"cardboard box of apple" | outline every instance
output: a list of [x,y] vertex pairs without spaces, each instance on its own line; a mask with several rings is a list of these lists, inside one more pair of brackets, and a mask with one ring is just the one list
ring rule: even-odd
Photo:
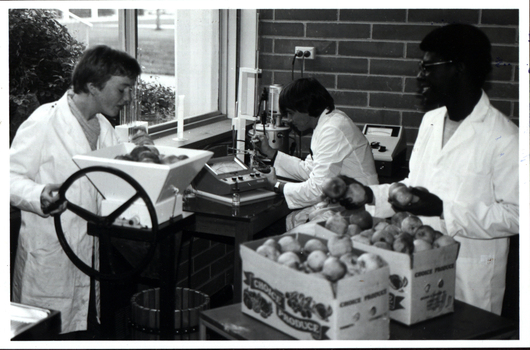
[[[389,338],[389,320],[388,287],[389,271],[388,265],[378,254],[365,252],[354,248],[350,239],[344,240],[319,238],[313,231],[306,234],[300,233],[286,234],[245,243],[241,245],[240,250],[242,261],[242,312],[298,339],[314,340],[327,339],[371,339],[384,340]],[[326,232],[324,228],[316,228]]]
[[[344,239],[348,237],[354,248],[380,255],[390,266],[389,286],[390,318],[409,325],[454,311],[455,279],[456,273],[455,266],[459,245],[452,237],[445,235],[428,225],[424,225],[420,217],[404,212],[398,212],[390,218],[373,218],[365,209],[339,211],[325,221],[318,224],[329,231],[329,239]],[[390,186],[389,195],[394,200],[404,204],[417,200],[405,184],[397,183]],[[349,195],[355,195],[355,184],[347,189],[337,181],[328,180],[327,190],[342,191],[350,191]]]

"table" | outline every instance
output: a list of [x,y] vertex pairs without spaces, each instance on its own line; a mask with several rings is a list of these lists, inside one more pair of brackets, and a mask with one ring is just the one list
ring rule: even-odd
[[[518,328],[515,322],[457,300],[455,300],[454,313],[443,315],[411,326],[407,326],[391,320],[390,325],[390,340],[461,340],[484,339],[513,339],[518,337]],[[208,310],[201,313],[200,324],[200,332],[201,340],[206,340],[206,331],[209,329],[230,340],[295,340],[291,337],[241,312],[241,302],[215,309]]]
[[183,206],[183,210],[193,212],[195,217],[195,221],[184,229],[187,231],[216,235],[234,238],[235,243],[234,256],[234,301],[237,302],[241,301],[241,272],[242,266],[239,251],[240,244],[252,240],[255,235],[279,221],[284,219],[290,212],[283,196],[276,196],[247,204],[243,204],[238,207],[233,207],[224,203],[217,202],[213,200],[197,196],[193,198],[186,198]]

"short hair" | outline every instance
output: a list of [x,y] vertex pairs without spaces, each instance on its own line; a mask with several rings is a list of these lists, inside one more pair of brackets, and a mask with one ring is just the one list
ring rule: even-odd
[[107,81],[113,76],[125,76],[135,80],[141,73],[141,68],[137,60],[125,52],[113,49],[105,45],[99,45],[85,51],[78,62],[72,74],[72,85],[75,93],[88,93],[87,83],[93,83],[98,89],[102,89]]
[[300,78],[288,84],[281,90],[279,98],[279,105],[281,115],[287,115],[287,108],[302,113],[308,113],[309,116],[314,117],[318,117],[327,109],[331,112],[335,107],[333,98],[327,90],[319,81],[314,78]]
[[477,87],[482,87],[488,75],[492,69],[491,45],[490,41],[483,31],[472,25],[456,23],[458,24],[449,24],[438,28],[429,33],[423,40],[419,46],[422,51],[435,53],[445,60],[451,60],[464,63],[470,73],[470,77]]

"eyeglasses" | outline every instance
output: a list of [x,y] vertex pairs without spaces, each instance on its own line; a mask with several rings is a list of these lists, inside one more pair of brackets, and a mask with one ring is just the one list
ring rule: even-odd
[[433,66],[446,64],[451,63],[453,63],[452,59],[447,61],[444,61],[428,63],[425,63],[422,61],[419,62],[419,67],[422,72],[426,74],[427,70],[426,68]]

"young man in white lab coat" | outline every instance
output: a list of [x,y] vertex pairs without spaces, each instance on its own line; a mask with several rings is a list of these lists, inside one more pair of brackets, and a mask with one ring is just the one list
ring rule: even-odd
[[[351,119],[343,112],[335,109],[333,98],[325,88],[315,78],[301,78],[285,86],[280,93],[279,106],[281,114],[288,116],[291,126],[301,133],[312,131],[310,148],[311,154],[304,160],[273,149],[265,141],[264,134],[258,134],[254,140],[260,151],[273,160],[274,171],[266,175],[272,187],[278,192],[283,194],[290,209],[307,208],[300,211],[293,212],[287,219],[287,230],[307,221],[312,212],[319,209],[312,207],[321,202],[322,186],[325,179],[339,175],[345,175],[353,178],[365,185],[378,184],[378,177],[375,167],[372,151],[367,139]],[[278,181],[276,175],[299,182],[288,182]]]
[[456,264],[456,299],[497,314],[501,313],[505,284],[509,237],[519,232],[519,192],[518,127],[492,105],[481,87],[491,69],[490,42],[483,32],[470,25],[453,24],[436,29],[425,37],[420,46],[425,53],[421,62],[418,78],[425,103],[442,106],[429,112],[423,117],[410,159],[410,174],[402,183],[427,188],[430,193],[419,191],[414,192],[421,198],[418,203],[405,207],[388,202],[388,185],[366,187],[367,193],[373,192],[373,201],[366,206],[378,217],[389,217],[396,211],[406,211],[420,216],[423,222],[451,236],[461,244]]
[[[21,223],[13,280],[13,301],[21,303],[61,311],[62,333],[86,330],[90,295],[90,278],[73,265],[62,249],[56,235],[53,214],[60,213],[66,209],[66,205],[54,206],[59,198],[55,192],[66,179],[79,169],[72,160],[72,156],[118,144],[118,139],[112,126],[103,114],[114,117],[131,100],[131,91],[141,70],[137,61],[126,53],[103,46],[99,46],[86,51],[74,70],[72,79],[73,89],[66,92],[60,100],[40,106],[19,128],[10,149],[10,204],[21,209]],[[90,265],[93,259],[94,237],[87,235],[87,221],[67,210],[61,217],[64,232],[69,244],[81,260]],[[67,195],[70,201],[94,213],[98,211],[98,195],[93,185],[83,178],[75,182],[69,189]]]

